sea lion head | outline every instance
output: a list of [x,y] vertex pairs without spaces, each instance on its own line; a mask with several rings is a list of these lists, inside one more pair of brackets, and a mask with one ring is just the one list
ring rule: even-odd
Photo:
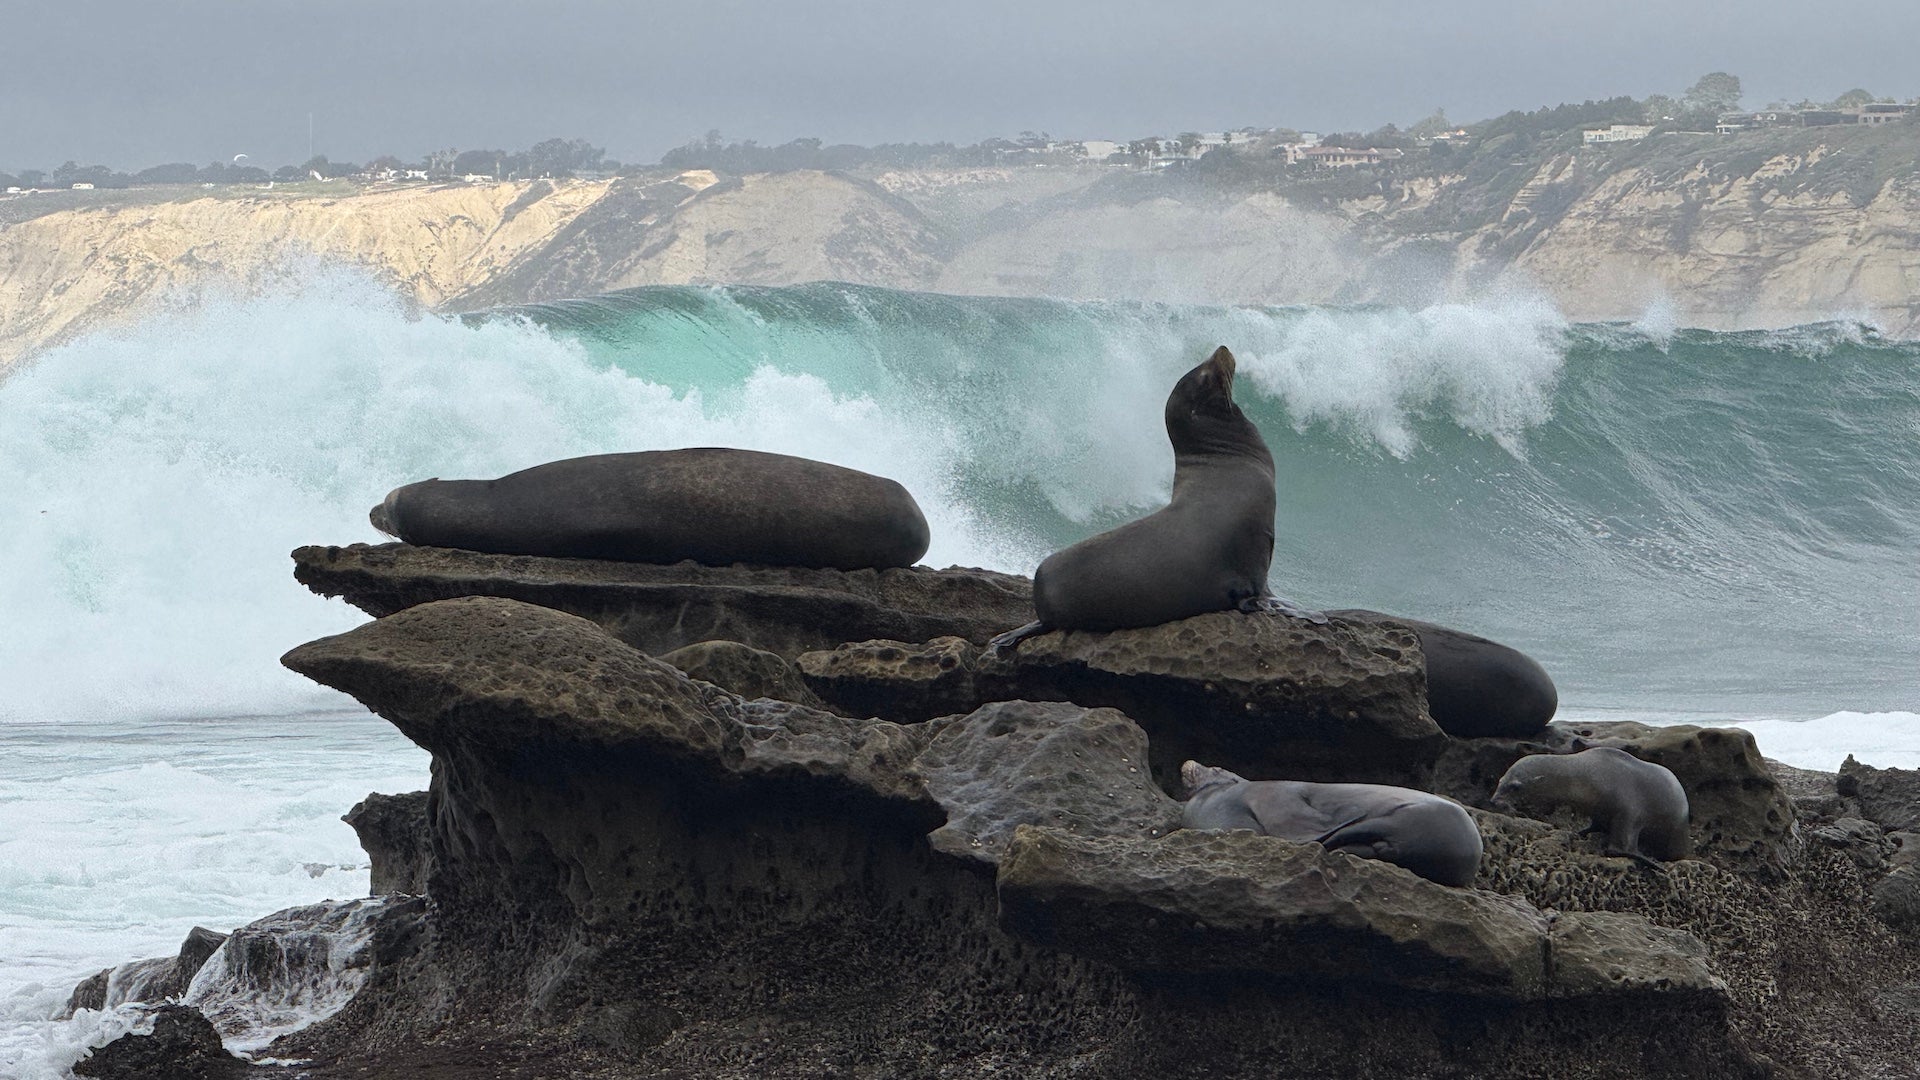
[[1180,775],[1187,797],[1190,799],[1205,789],[1217,786],[1245,782],[1244,778],[1225,769],[1203,765],[1193,760],[1187,760],[1181,766]]
[[1233,391],[1237,362],[1228,348],[1221,346],[1205,361],[1188,371],[1176,384],[1165,403],[1165,419],[1168,435],[1176,451],[1211,452],[1244,451],[1257,444],[1260,454],[1266,455],[1266,448],[1257,428],[1244,414],[1234,400]]
[[[410,484],[391,490],[381,503],[377,504],[370,510],[369,519],[372,525],[382,533],[397,539],[404,539],[401,534],[399,522],[399,500],[403,492],[420,485]],[[434,479],[420,483],[431,483],[438,480]]]
[[1525,812],[1529,807],[1537,806],[1550,784],[1550,778],[1556,770],[1556,754],[1536,754],[1521,758],[1503,774],[1490,801],[1490,805],[1496,810]]

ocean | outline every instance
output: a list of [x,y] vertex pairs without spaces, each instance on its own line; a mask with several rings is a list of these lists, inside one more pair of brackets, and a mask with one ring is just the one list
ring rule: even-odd
[[393,486],[421,478],[491,477],[562,456],[718,444],[804,455],[896,478],[916,494],[935,534],[927,561],[1029,573],[1046,552],[1160,505],[1172,480],[1160,409],[1173,380],[1221,343],[1240,358],[1239,399],[1270,442],[1279,474],[1273,588],[1309,606],[1373,608],[1451,624],[1527,650],[1557,679],[1564,718],[1739,723],[1787,763],[1831,770],[1849,753],[1878,766],[1920,767],[1920,347],[1847,319],[1732,334],[1679,328],[1657,308],[1635,323],[1570,324],[1548,303],[1522,294],[1422,309],[1205,307],[939,296],[836,284],[779,288],[661,287],[450,319],[420,313],[357,271],[309,266],[258,288],[185,294],[131,322],[45,351],[0,380],[0,1071],[0,1076],[59,1077],[81,1050],[129,1022],[114,1012],[50,1021],[78,979],[112,963],[171,952],[195,923],[223,931],[283,907],[365,892],[366,860],[339,815],[366,793],[424,787],[427,757],[378,719],[277,665],[286,648],[363,622],[361,613],[296,586],[286,554],[298,544],[378,541],[366,511]]

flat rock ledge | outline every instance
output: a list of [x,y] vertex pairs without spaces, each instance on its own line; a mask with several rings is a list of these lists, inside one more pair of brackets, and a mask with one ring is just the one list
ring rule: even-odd
[[[916,725],[844,717],[773,699],[745,700],[629,647],[586,619],[504,598],[468,598],[423,604],[288,653],[286,665],[355,696],[433,754],[424,917],[403,947],[390,948],[340,1014],[270,1046],[273,1055],[313,1060],[311,1076],[400,1075],[399,1064],[483,1059],[500,1076],[523,1064],[585,1076],[1390,1076],[1765,1076],[1731,1019],[1731,999],[1703,939],[1638,912],[1547,914],[1522,896],[1438,886],[1398,868],[1252,835],[1175,831],[1178,807],[1140,766],[1153,740],[1122,711],[1067,702],[1004,701]],[[1549,836],[1525,851],[1548,859]]]
[[674,565],[494,554],[390,543],[381,545],[303,546],[292,552],[296,580],[322,596],[339,597],[378,618],[427,602],[465,596],[496,596],[541,605],[590,619],[629,645],[655,655],[716,638],[733,641],[786,657],[847,642],[880,637],[922,641],[950,634],[983,644],[994,635],[1031,619],[1030,584],[1025,578],[974,569],[934,570],[922,567],[851,571],[739,565],[718,568],[685,561]]
[[989,656],[967,641],[952,637],[917,645],[894,641],[868,641],[805,654],[795,662],[813,690],[839,710],[910,722],[967,710],[994,699],[1057,700],[1118,709],[1141,724],[1151,738],[1155,773],[1170,790],[1180,762],[1191,757],[1247,775],[1427,786],[1447,739],[1425,710],[1425,665],[1417,635],[1400,625],[1334,619],[1324,626],[1275,616],[1217,612],[1150,628],[1106,632],[1056,631],[1029,639],[1009,656]]

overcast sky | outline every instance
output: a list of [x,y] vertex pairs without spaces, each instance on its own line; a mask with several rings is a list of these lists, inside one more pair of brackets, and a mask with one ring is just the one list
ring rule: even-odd
[[646,161],[710,129],[771,144],[809,135],[832,142],[971,141],[1032,129],[1062,137],[1114,139],[1253,125],[1340,131],[1414,122],[1439,107],[1463,123],[1514,109],[1623,94],[1679,93],[1708,70],[1740,75],[1751,107],[1775,98],[1831,98],[1854,86],[1903,98],[1920,93],[1920,4],[1910,0],[1593,0],[1581,3],[1499,0],[1348,0],[1344,2],[1045,0],[928,3],[923,0],[695,0],[671,4],[591,0],[0,0],[0,169],[51,168],[68,159],[129,170],[179,160],[203,163],[243,153],[267,167],[306,160],[311,112],[314,152],[357,162],[387,152],[413,160],[438,147],[520,149],[548,136],[585,137],[623,161]]

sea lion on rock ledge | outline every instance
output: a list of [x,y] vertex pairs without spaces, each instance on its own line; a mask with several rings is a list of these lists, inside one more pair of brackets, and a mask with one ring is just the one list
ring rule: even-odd
[[689,559],[711,565],[747,563],[851,570],[911,566],[926,552],[931,538],[927,522],[910,493],[894,480],[799,457],[727,448],[695,448],[587,456],[546,463],[493,480],[422,481],[395,489],[369,514],[375,528],[409,543],[495,553],[671,563]]
[[1385,785],[1288,781],[1249,781],[1232,772],[1189,760],[1181,766],[1181,778],[1189,793],[1182,820],[1183,828],[1203,830],[1245,829],[1301,843],[1317,842],[1328,850],[1393,863],[1442,885],[1466,887],[1475,878],[1484,847],[1474,820],[1458,802],[1433,793]]
[[1048,555],[1034,574],[1033,599],[1038,620],[994,638],[993,651],[1012,649],[1025,638],[1056,629],[1110,630],[1151,626],[1216,611],[1274,612],[1325,624],[1327,617],[1270,594],[1267,581],[1274,541],[1275,477],[1272,457],[1260,433],[1232,399],[1235,358],[1224,345],[1178,380],[1165,404],[1165,426],[1175,454],[1175,474],[1170,505],[1146,516]]
[[1542,816],[1564,806],[1591,818],[1591,831],[1607,832],[1605,853],[1647,862],[1685,858],[1690,852],[1688,796],[1672,771],[1613,747],[1595,747],[1571,755],[1539,754],[1521,758],[1501,777],[1491,801],[1496,809],[1512,809],[1531,816]]

